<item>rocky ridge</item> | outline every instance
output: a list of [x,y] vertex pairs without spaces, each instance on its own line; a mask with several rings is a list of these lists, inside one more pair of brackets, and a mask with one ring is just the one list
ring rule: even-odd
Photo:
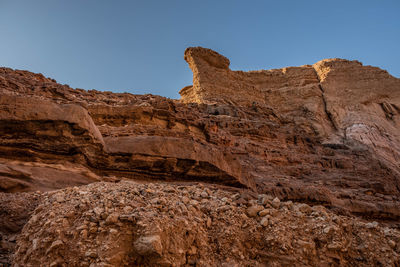
[[[338,59],[323,60],[315,64],[281,69],[245,72],[229,70],[229,59],[212,50],[196,47],[185,50],[185,58],[193,72],[193,85],[181,89],[182,100],[174,100],[152,95],[137,95],[70,88],[40,74],[0,67],[0,191],[2,221],[1,236],[4,262],[8,262],[23,224],[28,221],[17,244],[15,263],[33,265],[43,261],[50,266],[78,264],[79,260],[88,264],[121,266],[130,263],[149,265],[210,265],[212,259],[221,264],[235,263],[241,265],[268,264],[315,265],[319,262],[342,265],[399,265],[398,231],[400,214],[400,120],[400,81],[382,70],[353,61]],[[154,231],[136,224],[136,220],[121,222],[130,214],[140,214],[148,202],[153,203],[147,207],[151,212],[139,215],[160,228],[155,236],[156,250],[146,255],[149,246],[139,243],[148,237],[141,233]],[[326,221],[323,227],[333,227],[344,237],[336,249],[331,248],[339,237],[328,239],[319,235],[318,220],[309,214],[322,210],[332,218],[342,218],[351,229],[331,220]],[[138,194],[138,202],[130,203],[132,210],[125,212],[121,203],[111,202],[109,209],[115,209],[117,226],[106,223],[106,215],[87,215],[93,210],[106,209],[106,198],[114,197],[125,203],[130,202],[133,195],[149,188],[152,194]],[[181,239],[181,229],[173,228],[183,218],[191,228],[202,226],[190,245],[182,241],[182,248],[171,244]],[[96,244],[114,239],[121,236],[123,251],[115,252],[121,257],[115,260]],[[290,232],[284,239],[286,250],[272,240],[274,231]],[[310,234],[297,228],[289,229],[281,226],[281,221],[291,221],[294,225],[310,225]],[[301,252],[295,244],[302,235],[308,236],[302,248],[312,246],[312,253]],[[62,249],[71,242],[83,244],[72,254]],[[209,197],[210,203],[198,196],[197,185],[214,197]],[[302,219],[296,217],[298,205],[311,212]],[[158,195],[168,194],[168,203],[151,202]],[[257,215],[261,206],[268,211],[271,207],[278,212]],[[181,213],[183,199],[196,202],[186,205],[187,213]],[[87,235],[73,229],[81,227],[81,223],[88,226]],[[217,224],[213,230],[207,226],[210,215]],[[292,203],[292,209],[274,203],[275,196],[278,202]],[[207,211],[202,210],[201,201],[214,207]],[[57,202],[51,196],[57,194],[68,200]],[[235,256],[230,251],[232,241],[237,243]],[[229,238],[235,232],[240,234],[236,242]],[[39,246],[32,243],[33,236],[41,241]],[[375,249],[378,243],[389,244],[381,249]],[[269,200],[260,206],[256,198]],[[45,231],[38,230],[46,223],[50,227]],[[256,216],[249,216],[248,209],[256,211]],[[61,217],[73,210],[72,218]],[[229,229],[226,237],[218,229]],[[253,238],[249,246],[245,246],[249,236]],[[97,228],[96,232],[90,233],[90,225]],[[274,217],[278,223],[268,224]],[[250,231],[243,224],[253,225]],[[214,219],[216,211],[222,218]],[[73,187],[91,183],[88,187]],[[56,227],[61,221],[66,227]],[[10,199],[18,201],[14,207]],[[112,188],[121,193],[112,194]],[[140,183],[124,181],[119,180],[134,180]],[[50,193],[42,192],[64,189]]]

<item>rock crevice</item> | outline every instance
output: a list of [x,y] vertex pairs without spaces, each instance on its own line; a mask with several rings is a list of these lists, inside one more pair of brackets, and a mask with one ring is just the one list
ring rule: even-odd
[[321,84],[321,79],[318,72],[315,69],[315,73],[318,79],[319,83],[318,85],[321,91],[321,97],[323,102],[324,108],[324,110],[328,118],[331,123],[332,127],[337,131],[339,130],[339,128],[337,124],[334,120],[333,116],[329,110],[328,109],[327,104],[328,106],[327,100],[324,93],[324,89]]

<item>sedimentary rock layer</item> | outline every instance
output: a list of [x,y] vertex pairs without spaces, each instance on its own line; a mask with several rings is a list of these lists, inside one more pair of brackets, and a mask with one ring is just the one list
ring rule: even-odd
[[393,164],[399,166],[398,160],[400,156],[400,80],[392,76],[385,71],[375,67],[363,66],[360,62],[340,59],[326,59],[311,65],[279,69],[244,72],[230,70],[228,59],[212,50],[199,47],[190,47],[185,52],[185,58],[193,72],[193,86],[184,87],[180,92],[182,96],[181,101],[188,103],[227,103],[239,106],[268,107],[290,119],[300,126],[311,129],[326,142],[342,144],[348,141],[357,141],[370,147],[383,157]]
[[[266,184],[271,188],[276,179],[270,177],[275,175],[275,166],[272,171],[269,165],[293,165],[294,157],[304,166],[295,168],[297,172],[290,173],[281,169],[280,174],[288,174],[296,179],[289,178],[283,187],[284,192],[293,190],[289,195],[303,195],[304,179],[308,183],[316,178],[297,179],[304,174],[302,170],[312,173],[320,168],[314,164],[318,162],[323,166],[324,174],[313,174],[314,177],[326,177],[319,182],[334,187],[339,185],[348,197],[338,200],[330,192],[318,193],[321,187],[316,184],[314,189],[309,188],[305,194],[321,201],[335,202],[354,210],[376,210],[380,208],[357,207],[365,205],[358,202],[364,198],[364,192],[353,199],[350,195],[364,187],[361,191],[368,192],[370,186],[383,189],[380,194],[399,195],[400,155],[400,80],[392,76],[385,71],[375,67],[364,66],[359,62],[340,59],[326,59],[311,65],[279,69],[244,72],[230,70],[228,59],[212,50],[199,47],[190,47],[185,52],[185,58],[193,72],[193,85],[180,90],[182,102],[215,105],[228,105],[257,112],[267,109],[271,110],[281,120],[278,131],[273,132],[279,135],[287,122],[299,132],[293,137],[303,139],[300,143],[310,143],[306,149],[295,140],[294,152],[289,156],[279,157],[280,163],[276,162],[274,154],[280,155],[291,148],[284,144],[273,153],[265,151],[265,158],[256,174],[263,174],[258,184]],[[319,159],[309,160],[314,153],[319,155]],[[300,159],[296,156],[308,150],[307,154]],[[327,147],[332,148],[335,152],[323,152]],[[330,161],[330,168],[326,168],[326,160]],[[259,169],[268,169],[269,173],[263,172]],[[398,206],[394,206],[388,210],[396,210]],[[279,185],[286,178],[280,178]],[[295,133],[295,129],[290,129],[291,134]]]

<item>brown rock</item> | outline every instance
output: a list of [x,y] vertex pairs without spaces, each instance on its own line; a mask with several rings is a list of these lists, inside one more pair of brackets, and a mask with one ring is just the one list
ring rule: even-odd
[[263,217],[269,214],[271,212],[267,209],[262,209],[264,210],[259,211],[258,215],[259,213],[259,216]]
[[[181,89],[182,100],[173,100],[157,96],[124,94],[70,88],[42,75],[0,67],[0,190],[9,193],[0,195],[0,238],[7,247],[7,252],[0,252],[0,264],[11,264],[9,255],[14,253],[11,238],[17,236],[35,208],[42,192],[65,188],[59,195],[44,192],[42,202],[18,239],[16,263],[33,265],[85,265],[96,264],[120,266],[128,262],[132,265],[221,265],[227,262],[241,266],[254,266],[264,259],[270,265],[354,265],[358,264],[392,266],[398,262],[393,242],[398,243],[395,230],[385,231],[392,236],[381,236],[380,227],[372,220],[395,227],[400,219],[399,112],[400,82],[385,71],[356,62],[339,59],[323,60],[315,64],[281,69],[244,72],[229,70],[229,59],[211,50],[198,47],[186,49],[185,58],[193,72],[193,85]],[[141,256],[134,247],[135,240],[153,235],[159,236],[162,247],[149,245],[152,257]],[[271,209],[270,227],[261,232],[263,218],[254,218],[270,205],[282,209]],[[98,251],[98,263],[83,260],[85,251]],[[126,179],[139,180],[147,185],[127,189]],[[61,240],[69,250],[58,247],[44,255],[54,241]],[[85,186],[83,191],[74,187],[100,180],[111,182]],[[366,218],[367,223],[361,223],[358,218],[348,217],[349,213]],[[254,205],[249,208],[252,218],[247,217],[245,206]],[[276,197],[287,202],[271,201]],[[298,207],[308,216],[300,215]],[[170,181],[169,189],[162,189]],[[256,203],[266,207],[255,208]]]
[[297,205],[297,209],[301,212],[305,213],[306,214],[310,214],[312,212],[312,208],[308,205],[304,203],[300,203],[302,204]]
[[382,157],[395,164],[400,157],[400,85],[400,80],[392,76],[386,71],[376,67],[364,66],[359,61],[350,61],[339,59],[329,59],[321,61],[313,65],[318,74],[326,105],[326,111],[335,127],[346,141],[351,142],[355,141],[363,144],[374,150]]
[[[152,203],[153,196],[148,194],[138,195],[134,193],[148,189],[146,184],[129,181],[122,181],[118,183],[94,183],[80,188],[87,193],[88,205],[82,208],[75,208],[75,202],[82,200],[76,189],[65,195],[65,201],[56,206],[54,197],[58,192],[49,192],[49,201],[43,201],[34,211],[37,220],[31,220],[26,224],[17,240],[13,264],[38,266],[51,264],[59,259],[67,266],[81,266],[83,261],[94,262],[100,261],[112,266],[158,266],[164,264],[185,265],[190,257],[192,263],[196,262],[205,266],[222,265],[227,262],[242,266],[252,266],[273,264],[277,266],[288,263],[299,264],[307,266],[335,265],[359,265],[361,257],[364,264],[370,266],[379,261],[385,266],[393,266],[398,260],[398,255],[392,241],[400,239],[400,231],[395,228],[387,228],[388,237],[378,224],[375,228],[370,228],[359,218],[352,216],[340,216],[342,221],[349,225],[354,225],[350,231],[342,224],[338,224],[330,220],[322,221],[312,216],[298,216],[296,211],[276,209],[273,217],[266,216],[259,220],[243,216],[243,207],[231,206],[230,212],[213,216],[212,227],[200,221],[199,212],[195,210],[178,216],[170,216],[180,211],[180,185],[171,185],[177,188],[176,193],[169,189],[170,185],[163,183],[154,186],[159,195],[164,195],[169,211],[159,211],[157,203]],[[132,213],[139,215],[137,223],[123,221],[118,225],[103,225],[104,231],[93,233],[86,237],[75,234],[84,214],[103,206],[103,202],[97,200],[117,197],[133,208]],[[230,196],[232,192],[219,189],[211,185],[204,185],[209,191],[210,200],[209,205],[211,212],[215,212],[214,207],[218,207],[219,199]],[[75,209],[75,214],[70,218],[72,225],[66,228],[60,227],[58,223],[70,209]],[[115,206],[114,213],[119,214],[124,213],[124,206]],[[197,191],[195,186],[183,186],[189,192]],[[328,218],[335,215],[332,211],[326,210]],[[49,220],[48,227],[42,227]],[[142,203],[148,204],[144,210]],[[47,215],[54,212],[52,218]],[[190,200],[194,200],[194,196],[190,196]]]
[[[109,153],[127,153],[132,154],[134,159],[142,158],[147,155],[149,159],[143,159],[146,163],[145,167],[152,168],[153,171],[157,171],[157,166],[161,167],[159,172],[164,174],[166,166],[168,169],[168,175],[184,176],[188,179],[198,179],[222,181],[226,184],[240,186],[241,184],[251,188],[255,188],[254,180],[248,178],[246,174],[242,172],[239,162],[236,162],[231,156],[227,155],[218,150],[208,146],[185,139],[180,138],[156,136],[133,136],[129,137],[113,137],[105,138],[106,148]],[[140,157],[134,156],[139,154]]]
[[265,208],[262,206],[258,205],[254,205],[247,208],[247,215],[250,217],[254,217],[258,215],[258,212],[263,210]]
[[280,202],[279,198],[274,198],[271,205],[275,208],[278,209],[280,206]]
[[[250,152],[248,143],[243,150],[249,153],[253,167],[256,158],[260,160],[260,165],[253,170],[257,177],[268,176],[268,179],[256,178],[256,183],[261,193],[268,191],[293,200],[310,199],[356,213],[370,214],[379,217],[379,209],[387,210],[393,218],[399,216],[399,203],[391,203],[372,197],[361,196],[361,191],[369,188],[376,193],[385,193],[382,195],[398,195],[400,169],[397,163],[400,140],[399,108],[400,104],[400,80],[377,68],[363,65],[359,62],[339,59],[323,60],[313,65],[280,69],[244,72],[240,71],[231,71],[225,63],[225,68],[220,68],[204,59],[206,54],[213,58],[222,60],[223,56],[217,55],[208,49],[187,48],[185,58],[193,72],[193,86],[184,88],[180,93],[182,102],[205,104],[216,106],[235,106],[245,110],[254,110],[252,118],[271,109],[267,116],[272,123],[272,116],[278,117],[281,131],[286,127],[282,126],[290,120],[301,133],[297,134],[292,130],[295,146],[291,147],[287,137],[272,137],[273,140],[286,139],[275,150],[263,145],[269,137],[261,138],[262,134],[254,130],[260,141],[252,143],[257,148]],[[356,202],[340,199],[348,193],[333,193],[341,191],[344,184],[358,190]],[[301,176],[316,182],[329,180],[328,185],[322,186],[317,185],[309,186],[296,178]],[[235,117],[234,113],[216,108],[215,115],[229,115],[225,119]],[[349,179],[334,178],[344,171]],[[276,177],[280,177],[284,173],[288,179],[275,179],[272,173],[276,173]],[[320,140],[315,143],[311,140],[315,137]],[[360,177],[365,182],[355,182]],[[298,163],[303,167],[296,167]],[[235,141],[239,144],[244,141]],[[280,132],[274,129],[274,133]]]

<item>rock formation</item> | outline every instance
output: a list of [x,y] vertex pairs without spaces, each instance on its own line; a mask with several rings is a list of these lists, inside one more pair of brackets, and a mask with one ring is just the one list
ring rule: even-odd
[[0,67],[0,264],[13,262],[15,266],[120,266],[132,264],[176,266],[183,265],[294,265],[372,265],[397,266],[400,262],[400,81],[379,68],[364,66],[360,62],[337,59],[323,60],[315,64],[281,69],[244,72],[229,70],[229,59],[212,50],[196,47],[185,50],[185,58],[193,72],[193,85],[181,89],[181,100],[173,100],[158,96],[74,89],[38,74]]
[[[264,134],[257,133],[251,141],[257,140],[258,153],[245,148],[254,158],[261,159],[260,168],[256,170],[257,176],[263,176],[256,182],[262,192],[268,190],[263,184],[270,189],[274,183],[285,184],[282,189],[288,198],[297,198],[293,195],[300,194],[303,200],[312,197],[314,201],[328,202],[332,205],[346,207],[356,213],[364,212],[375,213],[374,200],[365,198],[365,194],[371,190],[382,195],[398,195],[400,187],[399,179],[400,171],[400,80],[390,75],[385,71],[375,67],[365,66],[358,62],[339,59],[322,60],[313,65],[270,70],[244,72],[229,70],[229,59],[211,50],[193,46],[185,51],[185,58],[193,72],[193,86],[187,86],[180,91],[183,102],[213,105],[226,105],[259,113],[254,118],[263,110],[268,110],[278,118],[278,126],[274,129],[263,129],[270,134],[272,131],[276,137],[271,140],[260,140],[259,136]],[[398,218],[398,204],[379,203],[395,213],[389,216]],[[265,121],[262,126],[271,125],[271,118],[257,118]],[[273,178],[278,167],[278,176],[289,175],[288,180],[284,178]],[[289,133],[289,138],[275,138],[283,133]],[[271,152],[270,143],[279,146]],[[288,140],[293,139],[294,146],[288,146]],[[306,193],[300,192],[311,185],[316,188],[308,188]],[[273,157],[279,154],[279,164]],[[359,195],[353,200],[349,200],[353,194]],[[315,173],[322,166],[323,173]],[[341,199],[336,199],[340,190]],[[306,185],[298,180],[306,180]],[[306,153],[304,157],[297,156]],[[323,188],[318,183],[324,183]],[[289,130],[284,129],[289,126]]]
[[399,166],[397,161],[400,157],[400,80],[393,77],[385,71],[375,67],[363,66],[360,62],[337,59],[329,59],[320,61],[313,65],[270,70],[244,72],[230,70],[228,59],[211,50],[198,47],[185,50],[185,58],[193,72],[193,86],[186,87],[180,91],[183,102],[231,104],[237,106],[270,107],[281,115],[288,117],[304,127],[308,127],[325,141],[333,144],[342,145],[347,142],[357,141],[372,148],[383,157],[395,165]]

